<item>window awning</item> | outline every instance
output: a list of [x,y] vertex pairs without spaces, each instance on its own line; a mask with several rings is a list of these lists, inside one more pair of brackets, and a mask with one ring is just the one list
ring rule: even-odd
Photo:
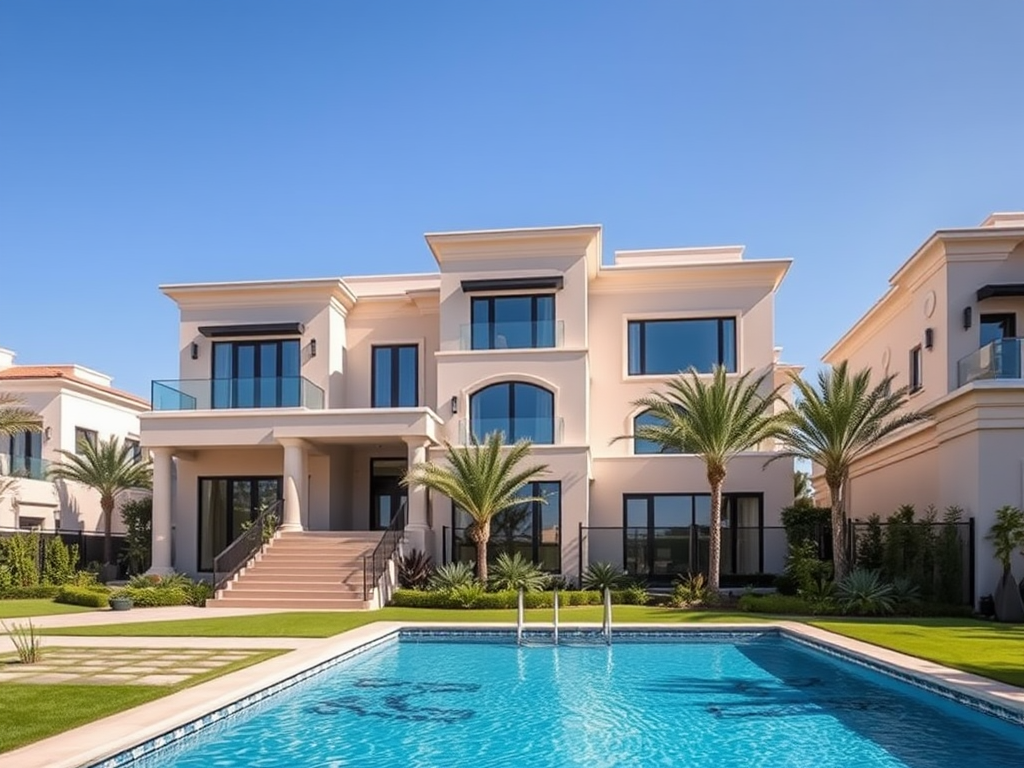
[[204,336],[209,338],[228,337],[290,336],[300,336],[305,332],[304,324],[300,322],[285,323],[238,324],[234,325],[200,326],[198,330]]
[[977,294],[977,300],[980,301],[990,298],[1003,297],[1020,297],[1024,296],[1024,283],[1018,283],[1014,284],[992,284],[986,285],[978,289]]
[[559,290],[563,288],[564,280],[562,275],[555,276],[529,277],[465,280],[460,281],[463,293],[480,293],[519,290]]

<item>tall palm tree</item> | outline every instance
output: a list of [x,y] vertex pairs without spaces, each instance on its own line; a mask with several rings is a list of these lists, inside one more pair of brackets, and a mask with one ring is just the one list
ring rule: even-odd
[[835,578],[842,578],[848,571],[846,540],[846,501],[851,467],[855,460],[897,430],[927,417],[915,411],[901,412],[906,403],[908,387],[892,390],[893,375],[886,376],[872,387],[870,367],[851,374],[845,360],[833,368],[819,371],[816,388],[795,375],[790,375],[800,397],[782,416],[787,428],[782,440],[785,450],[781,455],[808,459],[822,468],[831,499],[831,521]]
[[810,473],[799,470],[795,470],[793,475],[794,493],[794,504],[800,506],[813,506],[814,493]]
[[425,462],[413,466],[402,479],[402,485],[424,487],[446,495],[472,518],[473,522],[467,532],[476,545],[477,558],[476,567],[478,580],[486,582],[488,576],[487,551],[492,519],[499,513],[513,506],[537,501],[546,502],[544,498],[519,495],[524,487],[546,473],[549,467],[543,464],[523,465],[531,454],[531,442],[524,440],[505,447],[502,432],[494,432],[487,435],[483,444],[457,447],[445,442],[445,463]]
[[138,488],[150,488],[152,483],[152,469],[149,461],[135,461],[132,446],[124,444],[115,436],[105,441],[99,441],[95,447],[88,441],[79,442],[78,453],[65,450],[59,450],[63,460],[51,466],[49,472],[50,478],[77,482],[95,489],[99,493],[104,525],[104,562],[108,565],[112,563],[111,540],[112,516],[117,495],[123,491]]
[[0,393],[0,436],[9,437],[25,431],[36,432],[41,431],[41,420],[39,415],[23,407],[23,400],[13,395],[5,393]]
[[778,397],[777,388],[766,395],[760,394],[768,374],[752,379],[749,371],[730,382],[724,366],[716,366],[709,380],[693,369],[668,381],[664,392],[655,392],[634,402],[657,416],[660,423],[637,425],[634,436],[683,453],[695,454],[705,463],[711,498],[708,586],[717,591],[720,581],[722,494],[729,461],[738,453],[755,448],[763,442],[778,435],[781,429],[778,417],[774,412],[774,404]]

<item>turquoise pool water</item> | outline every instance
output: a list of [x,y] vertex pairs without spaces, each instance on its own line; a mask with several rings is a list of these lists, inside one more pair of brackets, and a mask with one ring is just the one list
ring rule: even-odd
[[590,643],[518,647],[511,641],[475,641],[409,637],[383,644],[130,765],[136,768],[415,768],[429,767],[590,768],[673,766],[683,768],[1005,768],[1024,766],[1024,729],[771,633],[692,640],[618,642],[612,646]]

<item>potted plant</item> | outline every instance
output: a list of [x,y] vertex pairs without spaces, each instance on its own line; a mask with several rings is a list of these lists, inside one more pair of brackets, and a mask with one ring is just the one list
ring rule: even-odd
[[1008,622],[1017,622],[1024,621],[1024,605],[1018,585],[1012,574],[1012,556],[1017,549],[1024,546],[1024,513],[1019,508],[1007,505],[995,511],[996,520],[985,538],[993,544],[994,553],[1003,570],[999,583],[993,595],[995,614],[998,620]]
[[110,608],[115,611],[125,611],[131,609],[133,606],[133,602],[131,597],[122,591],[112,593],[109,599]]

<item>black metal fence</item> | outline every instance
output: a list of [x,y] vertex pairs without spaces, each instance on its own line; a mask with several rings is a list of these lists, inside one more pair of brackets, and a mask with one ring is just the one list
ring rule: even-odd
[[[57,535],[67,547],[77,546],[78,559],[75,568],[82,570],[102,564],[104,549],[104,536],[103,532],[69,531],[34,531],[17,528],[0,528],[0,538],[7,538],[18,535],[34,534],[38,536],[37,568],[41,576],[45,562],[45,551],[47,543]],[[127,547],[125,536],[121,534],[111,534],[111,559],[118,567],[118,578],[126,577],[126,564],[122,562],[122,554]]]

